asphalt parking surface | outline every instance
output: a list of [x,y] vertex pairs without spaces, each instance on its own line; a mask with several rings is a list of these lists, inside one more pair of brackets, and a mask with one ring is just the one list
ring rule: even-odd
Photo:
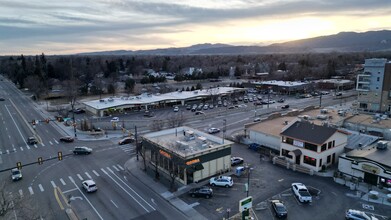
[[[249,164],[252,168],[249,179],[247,174],[240,176],[232,175],[234,183],[233,187],[229,188],[219,187],[212,187],[215,196],[209,199],[201,198],[192,198],[185,194],[181,196],[182,200],[191,205],[199,212],[209,219],[221,219],[225,217],[231,216],[239,212],[239,200],[246,197],[245,185],[250,178],[250,186],[249,195],[253,197],[253,210],[259,219],[275,219],[274,214],[270,204],[270,199],[281,199],[288,209],[288,219],[293,219],[310,220],[315,219],[320,220],[325,219],[344,219],[346,210],[351,208],[361,210],[380,219],[391,219],[386,216],[391,216],[391,207],[385,205],[369,203],[355,197],[355,191],[351,191],[348,187],[340,185],[334,182],[332,178],[313,176],[292,171],[280,166],[273,165],[269,158],[264,157],[260,158],[259,153],[250,150],[244,145],[235,144],[232,149],[232,156],[238,156],[244,158],[245,164]],[[291,191],[291,183],[300,182],[305,184],[313,195],[313,202],[309,204],[303,204],[298,201]],[[373,210],[362,208],[369,204],[373,206]]]

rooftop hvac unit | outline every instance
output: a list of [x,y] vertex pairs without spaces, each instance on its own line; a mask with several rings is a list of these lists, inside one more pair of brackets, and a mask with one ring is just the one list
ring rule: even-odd
[[386,141],[378,141],[377,146],[376,145],[377,149],[382,150],[388,149],[387,148],[388,146],[388,142]]

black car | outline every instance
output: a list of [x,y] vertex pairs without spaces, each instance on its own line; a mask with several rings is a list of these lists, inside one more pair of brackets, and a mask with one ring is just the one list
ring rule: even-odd
[[33,145],[38,143],[38,140],[34,137],[28,137],[27,142],[28,144]]
[[74,138],[70,136],[66,136],[62,137],[58,140],[60,140],[60,142],[65,142],[69,143],[74,141]]
[[242,164],[244,162],[243,158],[239,157],[232,157],[231,160],[231,166],[236,166],[234,165]]
[[208,199],[209,198],[213,196],[213,191],[210,187],[204,186],[205,187],[194,188],[189,191],[189,195],[192,197],[203,197]]
[[73,151],[74,154],[90,154],[92,153],[92,149],[87,147],[75,147]]
[[1,97],[0,96],[0,101],[5,101],[5,98]]
[[289,107],[289,105],[287,104],[282,106],[281,105],[281,109],[288,109]]
[[280,103],[286,102],[285,101],[285,99],[283,98],[280,99],[276,101]]
[[131,137],[127,137],[122,139],[118,142],[119,145],[123,145],[135,142],[135,138]]
[[271,200],[271,205],[273,210],[274,210],[276,217],[281,218],[286,218],[288,213],[286,208],[284,204],[279,200]]
[[85,110],[80,108],[76,108],[78,109],[74,109],[73,112],[76,114],[80,114],[85,113]]

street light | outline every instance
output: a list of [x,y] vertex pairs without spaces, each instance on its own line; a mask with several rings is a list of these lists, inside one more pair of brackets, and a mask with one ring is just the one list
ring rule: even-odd
[[248,173],[247,188],[247,198],[249,195],[250,182],[250,178],[251,170],[254,168],[251,168],[248,166],[246,166],[247,171],[248,169]]

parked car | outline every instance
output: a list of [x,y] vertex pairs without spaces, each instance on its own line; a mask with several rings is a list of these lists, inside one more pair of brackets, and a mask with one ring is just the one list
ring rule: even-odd
[[21,179],[22,179],[22,174],[21,170],[17,169],[19,168],[15,168],[11,170],[11,177],[13,181],[17,181]]
[[65,142],[69,143],[74,141],[74,138],[70,136],[63,136],[65,137],[60,137],[59,141],[60,139],[60,142]]
[[220,129],[212,127],[213,128],[209,128],[208,131],[209,134],[219,133],[220,131]]
[[279,200],[271,200],[271,204],[272,208],[273,209],[276,216],[276,217],[281,218],[286,218],[288,213],[286,208],[284,204]]
[[203,107],[204,110],[208,110],[209,109],[209,105],[207,104],[206,103]]
[[243,158],[239,157],[231,157],[231,166],[236,166],[234,165],[242,164],[244,162]]
[[286,101],[284,100],[286,99],[282,98],[277,101],[277,102],[282,103]]
[[80,114],[85,113],[85,110],[80,108],[77,108],[72,111],[76,114]]
[[328,95],[330,93],[327,91],[321,91],[320,94],[323,95]]
[[179,111],[179,107],[176,106],[175,108],[174,106],[174,110],[172,111],[177,112]]
[[338,92],[334,95],[338,96],[342,96],[342,92]]
[[253,122],[257,122],[261,121],[261,118],[257,117],[258,118],[254,118]]
[[192,106],[191,105],[187,105],[186,108],[186,110],[191,110],[192,108]]
[[95,182],[92,180],[86,180],[82,182],[82,186],[85,190],[86,192],[91,193],[89,192],[94,192],[98,190],[98,187],[97,187]]
[[111,120],[111,122],[119,122],[119,117],[113,117]]
[[144,117],[153,117],[154,116],[153,112],[149,111],[150,110],[146,110],[144,113]]
[[209,198],[213,196],[213,191],[210,187],[204,186],[202,187],[194,188],[189,191],[189,195],[192,197],[203,197],[208,199]]
[[288,109],[290,107],[287,103],[286,105],[281,106],[281,109]]
[[74,154],[90,154],[92,153],[92,149],[84,146],[82,147],[75,147],[73,151]]
[[291,184],[292,190],[294,194],[300,202],[304,203],[307,202],[312,202],[312,197],[307,188],[303,183],[293,183]]
[[38,143],[37,139],[34,137],[28,137],[27,142],[28,144],[33,145]]
[[5,101],[5,98],[4,97],[0,97],[0,101]]
[[233,181],[232,177],[226,176],[220,176],[216,177],[212,177],[209,182],[210,185],[215,186],[223,186],[228,188],[229,187],[233,186]]
[[123,145],[135,142],[135,138],[131,137],[126,137],[122,139],[118,142],[119,145]]
[[352,220],[377,220],[379,219],[373,216],[368,216],[365,212],[357,210],[350,209],[346,211],[345,219]]

